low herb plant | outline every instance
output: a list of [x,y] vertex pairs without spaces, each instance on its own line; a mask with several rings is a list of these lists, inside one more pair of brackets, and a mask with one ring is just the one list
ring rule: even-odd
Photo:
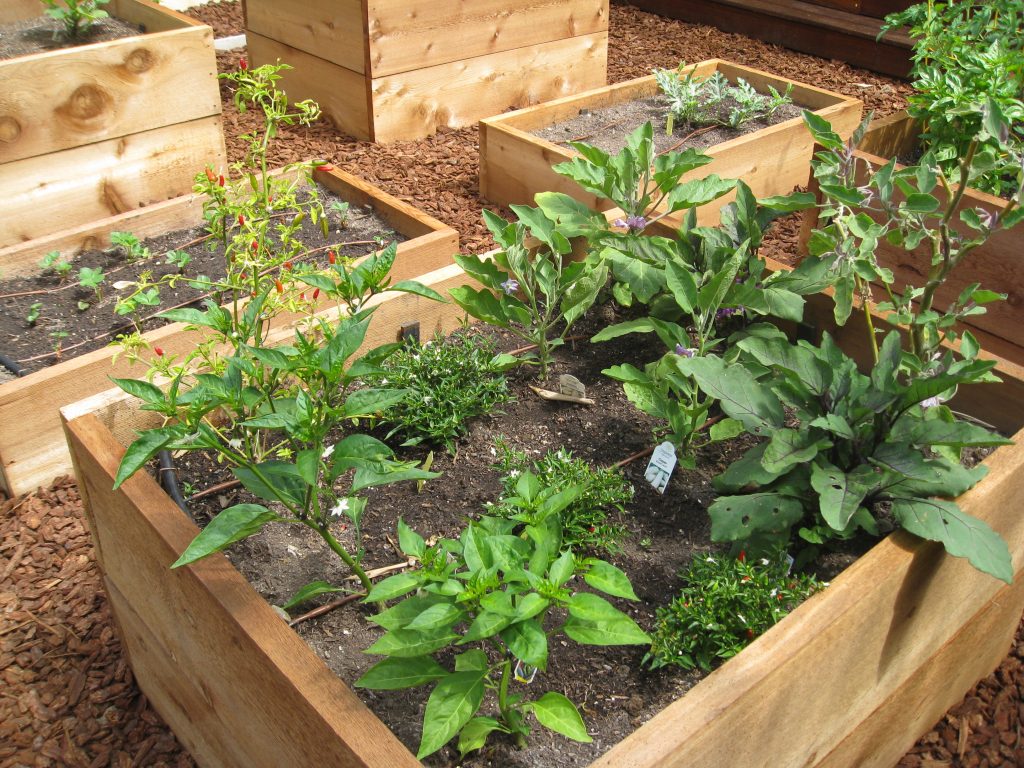
[[603,551],[613,554],[621,551],[621,543],[628,534],[626,527],[613,519],[613,515],[620,519],[633,497],[633,488],[618,470],[595,467],[563,448],[545,452],[538,460],[531,460],[525,452],[514,450],[504,439],[495,442],[498,454],[495,466],[502,475],[503,494],[498,501],[488,505],[489,514],[507,519],[522,513],[521,500],[515,496],[520,475],[526,472],[534,474],[543,485],[554,488],[577,486],[582,489],[577,497],[560,513],[563,545],[574,551]]
[[511,399],[504,374],[508,366],[517,364],[511,355],[497,355],[493,342],[478,334],[454,334],[447,339],[439,333],[430,344],[422,345],[412,338],[382,365],[384,372],[378,383],[406,390],[408,396],[388,410],[385,421],[393,428],[387,437],[400,433],[405,439],[404,445],[415,445],[425,442],[443,444],[451,454],[456,451],[456,440],[466,432],[472,419],[494,411]]
[[[738,78],[733,86],[722,73],[717,71],[706,78],[695,78],[693,68],[684,74],[686,63],[681,63],[677,70],[654,70],[654,76],[668,108],[665,133],[671,134],[677,121],[682,124],[721,125],[736,129],[753,120],[770,118],[783,106],[791,103],[792,84],[782,93],[769,84],[770,95],[761,95],[744,78]],[[729,112],[722,112],[727,106]]]
[[651,648],[643,660],[653,669],[669,666],[710,671],[715,663],[733,657],[815,592],[828,585],[809,575],[791,573],[791,564],[784,553],[778,552],[768,557],[748,559],[742,550],[737,558],[722,554],[696,555],[682,577],[686,584],[678,595],[666,606],[657,609]]
[[[492,258],[457,254],[454,258],[467,274],[484,287],[461,286],[450,290],[451,299],[471,316],[495,326],[507,329],[537,350],[523,354],[522,361],[536,361],[542,379],[546,379],[554,349],[562,345],[572,326],[593,304],[607,279],[607,270],[603,265],[570,260],[571,245],[568,239],[542,211],[536,208],[512,205],[517,221],[510,223],[487,210],[483,211],[485,223],[501,249]],[[528,243],[530,236],[540,243],[535,248]]]
[[[517,481],[516,497],[521,501],[521,514],[507,520],[487,516],[465,528],[458,540],[444,539],[428,548],[421,536],[399,522],[399,542],[404,553],[420,561],[421,568],[383,580],[367,595],[368,602],[403,598],[400,603],[369,618],[387,631],[366,652],[385,656],[355,683],[360,687],[390,690],[433,685],[424,713],[423,732],[417,755],[421,759],[439,750],[457,735],[460,754],[481,748],[493,731],[510,734],[521,747],[531,731],[530,714],[543,726],[583,743],[592,741],[577,708],[565,695],[555,690],[532,696],[530,686],[539,683],[558,644],[549,640],[561,634],[578,643],[590,645],[649,644],[650,638],[634,620],[597,592],[628,600],[638,599],[625,573],[597,558],[579,558],[562,546],[559,513],[579,495],[580,487],[555,488],[543,485],[535,475],[524,471]],[[448,650],[457,650],[452,668],[444,666],[436,656]],[[489,691],[494,697],[495,710],[479,715]],[[595,591],[580,591],[580,580]]]
[[[1024,154],[1024,98],[1024,45],[1019,31],[1024,20],[1024,4],[1019,0],[960,0],[956,2],[925,2],[887,17],[881,33],[907,25],[915,41],[911,74],[913,91],[908,97],[908,113],[920,121],[923,127],[922,141],[951,183],[961,183],[961,159],[967,157],[969,148],[974,153],[976,174],[969,184],[991,194],[1006,196],[1016,193],[1021,159]],[[994,114],[1002,117],[1001,131],[988,128]]]
[[100,7],[107,4],[110,0],[41,0],[44,7],[46,15],[58,21],[63,27],[62,31],[54,34],[55,39],[62,35],[69,40],[76,41],[82,38],[94,22],[106,18],[110,15]]

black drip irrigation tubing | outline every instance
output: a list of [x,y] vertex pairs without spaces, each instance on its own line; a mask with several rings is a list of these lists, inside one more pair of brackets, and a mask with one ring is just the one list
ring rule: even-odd
[[0,353],[0,366],[6,369],[16,377],[22,377],[26,375],[25,371],[18,362],[4,354]]
[[166,449],[158,452],[157,456],[159,464],[159,481],[161,486],[170,497],[194,523],[194,518],[181,492],[173,462],[170,452]]

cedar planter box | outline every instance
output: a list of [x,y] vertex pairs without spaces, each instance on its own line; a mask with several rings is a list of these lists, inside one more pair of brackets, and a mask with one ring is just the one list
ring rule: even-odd
[[[25,249],[26,244],[49,237],[55,230],[76,227],[190,193],[195,171],[209,164],[222,168],[226,163],[212,29],[147,0],[111,0],[105,10],[124,21],[141,26],[146,32],[131,37],[0,60],[0,246],[0,267],[6,276],[32,273],[37,266],[16,254],[44,254],[43,248]],[[0,24],[42,15],[43,4],[18,1],[0,6]]]
[[[61,431],[58,407],[109,389],[109,376],[126,377],[138,376],[138,371],[122,360],[112,365],[110,349],[102,348],[0,385],[0,480],[5,491],[12,495],[32,490],[71,469],[70,457]],[[355,177],[335,169],[315,172],[315,180],[352,205],[369,206],[395,230],[409,239],[400,244],[392,273],[393,280],[408,279],[450,263],[452,254],[458,251],[457,231]],[[195,194],[132,215],[131,227],[135,233],[157,234],[201,223],[202,202]],[[173,323],[146,333],[144,337],[170,354],[184,353],[193,347],[202,334],[198,331],[186,331],[181,323]],[[290,338],[292,317],[282,315],[278,319],[281,326],[277,332],[281,338]],[[109,229],[124,227],[124,217],[116,217]],[[35,418],[25,420],[24,415],[30,409]]]
[[282,61],[296,68],[284,76],[282,83],[292,99],[313,98],[340,129],[357,138],[383,142],[424,137],[440,128],[473,125],[479,118],[602,85],[606,82],[609,0],[484,0],[455,4],[426,0],[356,2],[352,0],[244,0],[249,61],[257,65]]
[[[966,285],[978,281],[982,287],[1007,293],[1007,300],[989,305],[985,314],[970,317],[965,320],[984,348],[1018,364],[1024,364],[1024,324],[1018,316],[1024,299],[1024,276],[1019,267],[1021,255],[1024,251],[1024,227],[1018,225],[1013,229],[996,233],[984,244],[970,253],[952,277],[936,295],[936,304],[944,306],[954,300]],[[891,158],[910,155],[917,146],[920,127],[905,111],[873,122],[856,154],[877,170]],[[900,290],[907,282],[923,286],[930,266],[930,255],[923,246],[912,253],[881,239],[876,252],[879,263],[893,270]],[[1001,212],[1009,202],[976,189],[967,189],[960,209],[980,208],[993,213]],[[805,212],[800,245],[801,252],[806,252],[806,242],[818,219],[816,209]],[[969,232],[955,215],[952,225]],[[933,194],[942,194],[938,187]]]
[[[592,768],[770,765],[890,766],[972,685],[1006,656],[1024,604],[1024,520],[1017,511],[1024,498],[1024,487],[1016,480],[1024,461],[1023,430],[1016,445],[1000,449],[987,461],[992,471],[980,485],[957,500],[966,511],[987,521],[1008,540],[1017,577],[1011,587],[973,569],[965,560],[948,556],[940,546],[899,532],[887,538],[761,638],[592,764]],[[376,768],[420,765],[399,741],[319,659],[221,555],[173,572],[168,567],[198,531],[149,476],[141,472],[112,492],[117,465],[134,429],[153,425],[132,399],[115,390],[63,409],[62,414],[112,610],[140,687],[202,766],[344,765]],[[412,319],[448,326],[458,317],[452,308],[401,295],[383,300],[374,319],[376,343]],[[998,393],[1003,413],[1021,427],[1021,378]],[[419,279],[441,291],[467,280],[453,265]]]
[[[576,117],[582,109],[594,110],[655,96],[659,90],[653,75],[604,87],[480,121],[480,188],[482,197],[502,205],[534,203],[534,195],[543,191],[563,192],[597,211],[612,207],[610,203],[581,189],[575,182],[552,171],[552,166],[578,156],[569,146],[552,143],[530,133]],[[742,178],[758,197],[790,193],[795,186],[808,184],[813,140],[799,117],[739,137],[703,150],[715,160],[683,177],[685,181],[714,173],[723,178]],[[770,84],[781,92],[792,82],[794,105],[812,110],[831,122],[838,133],[848,137],[859,123],[862,109],[861,101],[715,58],[690,67],[698,77],[708,77],[717,70],[734,82],[740,76],[764,94]],[[732,194],[697,209],[700,225],[718,225],[718,210],[733,198]],[[639,126],[621,125],[623,136]],[[683,213],[667,218],[678,226]]]
[[845,61],[853,65],[896,77],[906,77],[910,68],[913,41],[902,31],[889,32],[881,41],[876,40],[883,16],[913,5],[913,0],[688,0],[633,0],[632,4],[645,11],[692,23],[708,25],[825,58]]

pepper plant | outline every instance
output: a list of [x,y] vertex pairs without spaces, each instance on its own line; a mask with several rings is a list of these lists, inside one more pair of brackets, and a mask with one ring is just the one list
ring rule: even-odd
[[[533,473],[523,472],[516,483],[516,495],[504,501],[519,508],[510,519],[486,517],[465,527],[458,540],[444,539],[428,548],[421,536],[400,522],[399,538],[402,551],[422,564],[417,570],[388,578],[375,586],[366,601],[380,601],[403,597],[403,601],[369,618],[387,631],[367,652],[386,656],[357,681],[356,686],[391,690],[433,684],[425,710],[422,737],[417,756],[421,759],[437,751],[458,734],[461,754],[481,748],[494,731],[510,734],[521,747],[530,732],[529,714],[546,727],[580,742],[592,741],[576,707],[564,694],[553,690],[532,698],[527,689],[547,669],[551,652],[558,648],[548,640],[560,633],[579,643],[590,645],[648,644],[651,638],[626,614],[596,592],[578,590],[576,576],[598,593],[629,600],[637,599],[627,576],[613,565],[595,558],[580,558],[562,547],[560,513],[580,495],[580,486],[559,488],[543,485]],[[496,696],[497,711],[490,715],[478,715],[489,690]],[[459,650],[451,670],[440,663],[436,656],[447,649]]]
[[720,554],[696,555],[682,576],[686,584],[668,605],[658,608],[651,648],[643,660],[653,669],[669,666],[710,671],[717,661],[733,657],[814,593],[828,585],[809,575],[791,573],[791,563],[782,550],[760,558],[748,558],[742,549],[737,557]]
[[[225,277],[216,280],[204,275],[171,274],[155,279],[147,272],[136,280],[118,283],[124,291],[118,298],[118,312],[138,316],[140,308],[159,306],[161,287],[185,280],[196,290],[210,294],[220,303],[227,303],[232,314],[239,317],[250,297],[264,295],[264,311],[275,312],[280,308],[299,312],[316,304],[301,286],[295,288],[294,271],[304,269],[309,255],[298,234],[307,219],[320,228],[326,238],[331,225],[310,175],[316,163],[296,163],[285,167],[281,173],[270,173],[267,157],[269,148],[283,126],[312,123],[321,113],[316,103],[308,100],[291,104],[277,84],[287,65],[278,64],[220,74],[235,87],[233,98],[241,112],[254,107],[263,113],[262,129],[243,136],[249,145],[246,159],[234,166],[234,171],[245,180],[241,184],[229,185],[224,175],[209,167],[196,175],[194,190],[203,196],[203,212],[210,248],[223,250]],[[145,345],[137,334],[121,339],[128,357],[136,357]],[[133,239],[122,234],[121,242],[129,248]],[[332,265],[340,261],[332,252],[329,260]],[[339,286],[338,280],[331,280],[332,289]],[[262,327],[264,334],[269,327],[265,322]]]
[[[364,488],[406,480],[426,480],[438,475],[393,458],[393,451],[378,439],[357,432],[335,438],[344,423],[378,415],[407,396],[405,389],[355,386],[361,380],[382,375],[381,363],[401,345],[383,345],[351,360],[365,339],[373,307],[334,322],[322,316],[311,316],[305,330],[296,330],[293,344],[268,347],[262,330],[268,313],[267,291],[248,302],[239,316],[211,301],[205,311],[190,308],[166,311],[163,316],[206,331],[210,338],[204,345],[230,349],[215,369],[195,366],[197,360],[209,359],[204,351],[195,353],[178,365],[170,357],[159,353],[150,372],[170,377],[166,389],[144,379],[114,379],[123,390],[143,400],[142,409],[159,412],[165,419],[163,427],[142,431],[123,456],[116,478],[117,487],[162,450],[208,450],[228,466],[246,489],[265,503],[242,503],[223,510],[200,533],[173,566],[178,567],[195,561],[257,532],[270,521],[303,525],[317,532],[369,590],[370,582],[359,562],[362,553],[347,551],[330,530],[335,518],[346,517],[358,532],[366,499],[357,494]],[[411,282],[395,288],[440,301],[442,297],[427,287]],[[345,490],[339,490],[338,482],[350,469],[355,471]]]

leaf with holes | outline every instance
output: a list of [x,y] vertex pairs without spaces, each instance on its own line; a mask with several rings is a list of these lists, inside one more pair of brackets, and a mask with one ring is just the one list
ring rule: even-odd
[[708,511],[712,521],[712,541],[730,541],[745,540],[760,531],[775,532],[784,531],[801,520],[804,514],[804,508],[799,499],[771,492],[764,492],[745,495],[721,496],[710,506]]

